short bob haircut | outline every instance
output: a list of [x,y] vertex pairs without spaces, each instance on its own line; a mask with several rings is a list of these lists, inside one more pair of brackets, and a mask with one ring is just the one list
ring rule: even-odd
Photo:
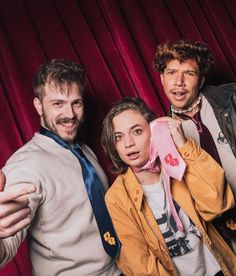
[[115,117],[124,111],[129,110],[134,110],[140,113],[145,119],[149,123],[157,117],[154,112],[150,109],[142,99],[138,98],[131,98],[127,97],[117,102],[109,112],[105,118],[103,122],[102,141],[102,145],[105,152],[108,157],[113,164],[114,167],[112,169],[113,173],[120,174],[124,173],[128,170],[128,165],[123,162],[120,158],[116,150],[116,144],[113,126],[113,118]]
[[154,59],[154,66],[157,71],[162,74],[166,67],[168,62],[175,59],[181,63],[189,59],[195,60],[199,68],[200,77],[204,77],[212,68],[214,64],[214,58],[212,53],[206,44],[198,41],[194,42],[187,40],[180,40],[176,42],[168,42],[159,45],[156,51]]

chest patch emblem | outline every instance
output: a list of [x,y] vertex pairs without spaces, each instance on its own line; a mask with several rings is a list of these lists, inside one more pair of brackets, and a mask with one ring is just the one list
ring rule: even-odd
[[228,142],[223,133],[221,131],[218,133],[217,142],[222,145],[224,144],[228,144]]
[[105,241],[111,245],[115,245],[116,243],[115,238],[111,236],[110,232],[108,230],[103,236]]

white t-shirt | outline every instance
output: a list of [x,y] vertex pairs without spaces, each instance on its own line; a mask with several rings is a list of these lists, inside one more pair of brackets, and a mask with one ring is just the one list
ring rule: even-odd
[[213,255],[202,241],[200,232],[186,214],[183,209],[176,205],[178,214],[185,230],[184,234],[178,230],[174,219],[171,213],[169,205],[166,199],[165,191],[162,177],[159,182],[151,185],[142,185],[145,198],[155,217],[165,240],[169,250],[169,253],[178,271],[181,276],[212,276],[222,269]]

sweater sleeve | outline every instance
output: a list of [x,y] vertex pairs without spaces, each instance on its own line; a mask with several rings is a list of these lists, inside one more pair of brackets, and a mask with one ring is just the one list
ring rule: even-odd
[[233,194],[230,187],[226,182],[224,171],[223,169],[210,155],[191,140],[188,140],[183,147],[178,149],[187,166],[185,174],[184,179],[187,185],[191,195],[195,201],[195,205],[197,209],[199,214],[204,220],[209,221],[213,220],[215,217],[219,216],[224,212],[234,206],[234,199]]
[[[29,202],[29,206],[31,210],[30,217],[30,221],[32,222],[35,216],[38,207],[42,201],[42,195],[41,184],[38,176],[34,174],[28,162],[32,163],[32,159],[31,161],[27,159],[27,162],[22,161],[22,155],[21,158],[12,158],[7,162],[6,166],[2,169],[6,177],[6,184],[5,189],[8,189],[9,187],[16,186],[22,183],[27,184],[33,184],[37,188],[35,193],[27,195]],[[30,226],[28,226],[10,237],[0,240],[1,245],[0,248],[3,258],[0,262],[0,267],[2,267],[13,258],[16,254],[19,247],[26,237],[27,231]]]

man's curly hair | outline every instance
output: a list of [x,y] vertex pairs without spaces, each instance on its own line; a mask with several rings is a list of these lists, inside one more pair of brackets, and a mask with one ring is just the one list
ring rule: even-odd
[[166,67],[168,62],[175,59],[181,63],[189,59],[194,59],[198,65],[201,76],[205,76],[212,68],[214,64],[214,58],[212,53],[206,44],[198,41],[193,42],[186,40],[181,40],[176,42],[168,42],[159,45],[156,51],[154,59],[154,67],[158,72],[163,73]]

